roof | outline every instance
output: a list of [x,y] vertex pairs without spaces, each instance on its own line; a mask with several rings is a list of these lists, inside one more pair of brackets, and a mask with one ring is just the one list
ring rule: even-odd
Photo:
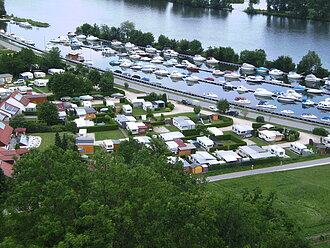
[[307,145],[306,147],[304,144],[297,142],[293,142],[295,143],[291,143],[291,146],[294,146],[298,148],[299,149],[307,149]]
[[138,141],[138,142],[143,144],[150,143],[151,139],[149,136],[140,136],[132,138]]
[[274,150],[274,151],[281,152],[285,152],[285,150],[281,147],[277,145],[271,145],[267,148],[271,149],[270,148]]
[[166,103],[162,100],[157,100],[155,101],[154,102],[154,103],[159,104],[164,104]]
[[13,75],[9,74],[0,74],[0,78],[11,77],[13,77]]
[[148,128],[143,122],[127,122],[126,125],[127,128],[131,130],[133,129]]
[[28,105],[29,101],[27,97],[28,95],[23,96],[22,94],[17,91],[13,92],[8,98],[12,98],[11,97],[18,101],[25,106]]
[[199,142],[201,142],[207,146],[214,145],[214,142],[209,138],[205,136],[201,136],[203,137],[198,137],[195,139]]
[[284,135],[282,134],[281,133],[277,131],[263,130],[258,132],[261,134],[263,134],[267,136],[268,137],[272,137],[280,136]]
[[234,162],[241,158],[236,152],[232,151],[215,151],[216,156],[226,161],[227,162]]
[[160,136],[163,140],[168,141],[179,139],[181,139],[185,137],[181,132],[170,132],[166,133],[160,134]]
[[2,102],[1,104],[0,102],[0,110],[1,110],[10,115],[15,115],[20,109],[17,107],[13,106],[13,105],[6,102]]
[[86,136],[84,137],[77,137],[76,140],[76,145],[94,145],[94,139],[95,138]]
[[74,121],[77,125],[78,128],[83,127],[85,127],[94,126],[94,122],[90,120],[86,120],[83,118],[77,118],[79,119],[75,119]]
[[76,107],[78,108],[74,108],[77,114],[77,115],[82,116],[82,115],[86,115],[86,111],[84,107]]
[[134,122],[136,121],[135,117],[131,116],[119,115],[117,115],[115,119],[117,121],[122,123],[125,122]]
[[275,126],[270,124],[266,124],[262,126],[261,127],[261,128],[270,129],[275,127]]
[[142,103],[146,101],[142,98],[132,98],[134,99],[129,99],[129,102],[133,103],[131,104],[138,103]]
[[218,162],[215,157],[208,153],[204,151],[198,151],[194,154],[190,155],[191,157],[192,158],[200,164],[208,164],[212,165],[219,164],[219,160]]
[[208,131],[214,135],[217,136],[223,135],[223,133],[219,128],[215,127],[211,127],[207,128],[207,130]]
[[0,121],[0,142],[5,145],[8,145],[10,141],[12,132],[13,132],[13,128],[11,127],[6,123],[2,121]]
[[94,108],[88,107],[84,107],[87,114],[97,113],[97,112]]
[[121,108],[126,109],[132,109],[131,105],[126,104],[121,106],[123,107]]
[[26,128],[17,128],[13,131],[16,132],[26,132]]
[[179,145],[174,141],[169,141],[165,142],[166,146],[171,150],[174,149],[178,149]]
[[4,161],[0,161],[0,167],[3,171],[6,176],[11,177],[14,171],[13,170],[13,165]]
[[253,128],[251,126],[245,125],[239,125],[235,124],[237,125],[233,125],[233,128],[238,129],[240,131],[253,131]]
[[192,120],[183,118],[184,117],[174,117],[173,120],[174,121],[178,122],[180,126],[188,126],[195,125],[195,124]]

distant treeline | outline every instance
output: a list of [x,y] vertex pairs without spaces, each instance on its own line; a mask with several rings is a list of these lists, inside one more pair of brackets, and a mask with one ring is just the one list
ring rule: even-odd
[[232,4],[231,6],[232,0],[169,0],[170,2],[182,4],[187,6],[198,7],[209,8],[218,9],[222,9],[226,8],[228,9],[232,9]]
[[251,8],[251,7],[246,10],[247,13],[265,14],[283,16],[300,18],[307,19],[330,21],[330,0],[267,0],[267,10],[263,10],[255,9]]
[[1,17],[6,15],[5,5],[4,4],[4,0],[0,0],[0,15]]
[[272,61],[267,60],[267,54],[263,49],[247,50],[240,51],[240,54],[236,53],[234,49],[230,47],[209,47],[204,51],[201,41],[195,40],[189,41],[185,39],[179,40],[169,38],[164,35],[160,35],[156,42],[154,35],[149,32],[145,33],[140,30],[136,30],[134,23],[127,21],[122,23],[120,27],[110,27],[106,25],[97,26],[97,24],[91,25],[86,23],[76,28],[76,34],[93,35],[105,40],[119,40],[125,42],[130,42],[143,47],[150,45],[160,50],[166,48],[170,48],[180,53],[180,54],[193,55],[200,54],[206,57],[213,57],[221,61],[236,63],[248,63],[259,67],[264,66],[270,68],[276,68],[281,70],[287,72],[297,69],[298,72],[313,73],[320,77],[325,77],[329,75],[329,71],[323,68],[322,67],[321,59],[319,57],[315,52],[311,51],[301,60],[297,67],[292,58],[288,56],[280,56],[276,59]]

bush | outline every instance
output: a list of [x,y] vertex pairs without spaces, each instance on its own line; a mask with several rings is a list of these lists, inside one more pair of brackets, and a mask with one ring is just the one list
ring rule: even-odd
[[314,128],[312,132],[313,134],[323,136],[328,136],[329,133],[326,129],[322,128]]
[[263,123],[265,123],[264,117],[263,116],[259,116],[257,117],[256,118],[256,122]]
[[175,105],[172,103],[168,102],[167,105],[168,109],[169,107],[171,111],[175,108]]
[[257,129],[264,125],[263,123],[252,123],[252,127],[253,129]]
[[36,116],[37,114],[37,112],[35,111],[23,111],[22,113],[27,116]]

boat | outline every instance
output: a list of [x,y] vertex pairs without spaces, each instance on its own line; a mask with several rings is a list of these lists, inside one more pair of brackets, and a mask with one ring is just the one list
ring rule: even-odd
[[324,81],[324,86],[326,89],[330,89],[330,78],[328,77],[324,78],[325,82]]
[[125,45],[125,49],[130,50],[134,48],[135,46],[135,45],[129,42],[128,41]]
[[148,53],[153,53],[157,52],[157,49],[152,47],[151,45],[147,45],[145,51]]
[[86,39],[86,35],[80,34],[76,36],[76,38],[82,40]]
[[132,62],[128,61],[126,61],[122,62],[119,66],[121,67],[128,68],[132,66]]
[[139,60],[146,62],[150,62],[152,59],[148,57],[143,57]]
[[138,60],[142,57],[140,55],[136,54],[131,54],[133,55],[129,55],[129,58],[133,60]]
[[171,79],[182,79],[186,76],[184,75],[183,74],[176,71],[172,71],[169,76]]
[[234,101],[235,103],[244,104],[249,104],[252,102],[245,97],[235,97]]
[[31,46],[35,46],[35,42],[31,40],[26,40],[25,43]]
[[114,54],[117,52],[115,50],[109,47],[104,47],[102,50],[102,54],[105,55],[109,55]]
[[249,76],[244,79],[248,82],[253,82],[258,83],[263,81],[264,79],[265,78],[260,75],[255,75],[257,76]]
[[153,72],[155,73],[153,74],[160,76],[168,76],[169,72],[165,70],[157,70]]
[[178,57],[179,53],[171,49],[168,49],[164,51],[163,54],[164,56],[169,57],[173,57],[174,58]]
[[93,61],[91,60],[84,60],[83,64],[87,66],[92,66],[93,65]]
[[176,63],[175,67],[179,68],[183,68],[182,69],[187,67],[187,66],[181,63],[177,64]]
[[127,57],[129,55],[127,53],[123,52],[124,53],[119,53],[118,56],[121,57]]
[[199,68],[195,66],[191,66],[186,68],[188,71],[195,72],[199,72]]
[[30,23],[26,22],[21,22],[17,25],[19,25],[19,27],[32,29],[30,28],[32,28],[32,25]]
[[51,39],[50,42],[53,43],[61,43],[61,40],[58,38],[54,38],[56,39]]
[[110,65],[115,66],[119,65],[122,63],[116,60],[113,60],[109,62]]
[[255,96],[268,97],[272,97],[273,95],[273,93],[263,88],[257,88],[254,93]]
[[143,70],[141,71],[147,73],[151,73],[155,71],[157,68],[153,65],[148,65],[144,66],[141,70]]
[[326,117],[322,117],[321,120],[326,122],[330,122],[330,116],[324,116]]
[[236,89],[238,93],[244,93],[249,92],[249,89],[241,85],[236,88]]
[[266,101],[261,101],[255,106],[262,108],[276,109],[277,107],[274,105],[270,104]]
[[184,79],[187,81],[194,82],[198,82],[200,80],[199,77],[195,76],[189,76]]
[[173,65],[177,64],[170,60],[168,60],[162,63],[164,64],[162,65],[167,66],[175,66]]
[[204,80],[211,81],[215,81],[215,79],[210,77],[206,77],[208,78],[204,78]]
[[294,71],[290,71],[288,75],[287,74],[288,79],[292,79],[297,80],[301,79],[304,77],[302,75],[297,73]]
[[283,76],[284,72],[278,69],[272,69],[269,71],[269,75],[275,77],[279,77]]
[[293,90],[298,91],[304,91],[308,89],[304,86],[299,85],[299,86],[294,87]]
[[317,119],[317,116],[314,115],[309,113],[305,113],[301,114],[301,117],[311,119]]
[[229,79],[227,80],[234,79],[239,79],[240,75],[240,74],[232,72],[230,73],[225,73],[224,75],[225,79]]
[[326,110],[330,111],[330,98],[326,98],[324,101],[320,101],[317,106],[317,108],[322,110]]
[[132,65],[130,68],[133,70],[141,70],[142,68],[142,66],[140,65]]
[[205,98],[206,97],[213,98],[218,98],[218,95],[214,93],[204,93]]
[[81,48],[82,43],[76,40],[73,41],[72,40],[70,46],[73,48]]
[[295,98],[288,96],[287,96],[284,94],[280,95],[277,96],[277,101],[287,103],[295,103]]
[[95,50],[96,51],[101,51],[103,49],[101,45],[97,44],[96,44],[92,46],[91,45],[91,49]]
[[153,58],[155,59],[152,59],[150,62],[152,63],[159,64],[163,63],[163,60],[157,59]]
[[302,101],[302,105],[305,106],[309,107],[312,106],[316,105],[316,103],[306,98],[303,98]]
[[66,59],[72,60],[80,62],[83,62],[84,61],[84,57],[80,55],[80,53],[79,52],[69,51],[66,56]]
[[77,35],[73,32],[68,32],[67,36],[71,38],[76,36]]
[[316,77],[315,75],[311,74],[310,74],[306,76],[304,80],[307,82],[317,82],[321,81],[321,79]]
[[307,93],[314,94],[323,94],[324,93],[323,90],[317,89],[309,89],[308,88]]
[[232,90],[234,87],[231,83],[227,82],[226,82],[222,85],[224,90]]
[[241,70],[246,71],[254,71],[256,67],[254,65],[246,63],[243,63],[241,67]]
[[294,111],[290,110],[283,110],[279,112],[282,112],[280,113],[287,114],[294,114]]
[[284,95],[292,98],[296,100],[301,100],[302,96],[301,94],[296,92],[296,91],[292,89],[288,89]]
[[219,60],[218,60],[213,57],[208,57],[206,61],[207,64],[218,64],[219,62]]
[[193,61],[198,62],[202,62],[206,61],[206,58],[198,54],[197,54],[193,57]]
[[256,68],[256,70],[258,73],[267,74],[269,71],[269,69],[264,67],[258,67],[260,68]]
[[98,41],[99,39],[99,38],[92,35],[90,35],[86,37],[86,40],[92,42]]
[[112,40],[111,43],[111,45],[117,47],[122,45],[122,42],[121,42],[117,40]]
[[224,72],[219,70],[214,70],[212,73],[212,75],[216,76],[214,77],[219,77],[224,75]]

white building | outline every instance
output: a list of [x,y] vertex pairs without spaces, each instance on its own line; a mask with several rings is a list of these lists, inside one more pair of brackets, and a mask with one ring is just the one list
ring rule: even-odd
[[314,153],[303,144],[298,142],[294,142],[290,144],[290,150],[300,155],[304,155],[303,156],[312,154]]
[[279,157],[285,157],[285,150],[279,146],[277,145],[273,145],[268,147],[268,151],[273,154],[274,154]]
[[166,146],[172,153],[177,154],[178,152],[179,145],[174,141],[168,141],[164,143],[167,145]]
[[223,160],[227,163],[236,162],[240,160],[241,159],[241,155],[240,157],[236,152],[232,151],[228,151],[218,150],[219,151],[215,151],[214,153],[218,158]]
[[190,159],[191,161],[201,165],[205,164],[208,165],[213,165],[224,164],[224,161],[219,161],[213,156],[207,152],[203,151],[198,151],[194,154],[190,155]]
[[129,122],[136,122],[136,121],[135,117],[132,116],[118,115],[115,118],[115,120],[121,127],[126,128],[126,124]]
[[46,77],[46,73],[42,72],[35,72],[33,73],[35,78],[42,78]]
[[147,111],[148,109],[153,110],[153,104],[151,102],[147,101],[145,102],[143,102],[142,106],[143,110]]
[[188,130],[195,129],[196,127],[196,125],[193,121],[188,118],[180,117],[175,117],[172,119],[173,125],[173,126],[177,127],[180,130]]
[[142,122],[127,122],[126,125],[126,129],[132,133],[134,135],[139,134],[141,129],[146,130],[148,127]]
[[169,133],[164,133],[159,135],[160,138],[165,141],[165,142],[170,141],[181,139],[185,137],[181,132],[167,132]]
[[29,72],[24,72],[20,74],[19,77],[25,80],[32,80],[33,78],[33,73]]
[[34,81],[34,85],[38,86],[39,87],[46,87],[48,85],[49,79],[37,79]]
[[106,99],[106,106],[109,107],[114,108],[115,107],[115,103],[109,99]]
[[270,142],[281,141],[283,138],[283,134],[281,134],[281,133],[277,131],[263,130],[258,132],[258,136],[259,138],[264,140],[268,142]]
[[252,137],[253,133],[253,128],[251,126],[245,125],[233,125],[232,128],[232,132],[233,132],[239,136],[245,138]]
[[143,104],[145,101],[142,97],[141,99],[139,98],[132,98],[134,99],[129,99],[129,101],[133,106],[133,108],[142,108]]
[[215,127],[208,127],[207,130],[209,132],[215,136],[219,136],[223,135],[223,130],[222,132],[219,128]]
[[65,71],[66,70],[60,69],[52,68],[48,70],[48,74],[51,75],[53,75],[57,73],[59,74],[63,74]]
[[196,139],[199,144],[204,148],[207,150],[208,150],[214,146],[214,142],[209,138],[205,136],[201,136],[203,137],[197,137]]
[[125,114],[132,114],[132,107],[131,106],[127,104],[128,105],[124,105],[123,104],[122,109]]

